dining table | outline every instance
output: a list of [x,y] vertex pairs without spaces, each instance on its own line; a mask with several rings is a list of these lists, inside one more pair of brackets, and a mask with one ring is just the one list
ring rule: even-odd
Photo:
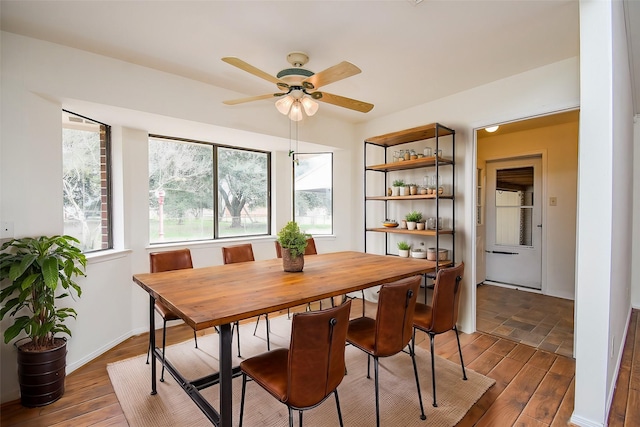
[[[149,338],[152,351],[151,378],[151,395],[156,394],[156,359],[164,364],[165,368],[212,423],[217,426],[232,427],[232,379],[240,374],[239,366],[232,366],[232,324],[261,314],[274,312],[324,299],[342,295],[416,275],[434,272],[437,262],[427,260],[349,251],[344,251],[305,256],[303,272],[284,272],[281,259],[271,259],[242,263],[133,275],[133,281],[149,294]],[[199,379],[191,380],[184,378],[167,358],[163,359],[161,350],[155,344],[155,321],[154,306],[156,301],[162,302],[195,331],[216,327],[219,332],[219,370]],[[214,408],[199,391],[219,383],[219,409]]]

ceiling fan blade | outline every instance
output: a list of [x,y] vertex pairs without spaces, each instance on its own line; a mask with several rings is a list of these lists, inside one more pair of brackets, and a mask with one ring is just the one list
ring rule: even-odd
[[317,73],[303,81],[303,86],[308,89],[316,89],[329,84],[343,79],[360,73],[361,71],[358,67],[351,63],[344,60],[343,62]]
[[321,94],[322,96],[318,97],[317,95],[312,97],[317,100],[338,106],[346,108],[365,113],[371,111],[375,105],[369,103],[341,96],[324,92],[314,92],[314,94]]
[[223,57],[222,60],[227,63],[252,74],[263,79],[278,85],[279,84],[288,87],[287,83],[255,67],[236,57]]
[[271,94],[267,94],[250,97],[231,100],[223,101],[224,104],[229,105],[235,105],[248,102],[266,99],[268,99],[285,95],[284,93],[269,93]]

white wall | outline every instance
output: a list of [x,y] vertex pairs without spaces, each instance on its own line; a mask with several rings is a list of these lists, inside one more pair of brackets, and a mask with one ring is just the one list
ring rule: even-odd
[[[635,166],[633,172],[633,198],[632,253],[632,268],[631,291],[631,303],[634,308],[640,309],[640,266],[640,249],[640,166]],[[633,155],[634,161],[634,165],[640,165],[640,147],[640,130],[640,116],[636,115],[634,119],[634,150]]]
[[[475,204],[475,148],[473,142],[474,129],[490,124],[530,117],[550,112],[576,108],[579,104],[579,80],[578,59],[574,58],[556,63],[485,85],[364,124],[359,129],[360,139],[434,122],[438,122],[456,130],[456,248],[457,262],[464,261],[466,265],[460,312],[460,328],[466,332],[475,331],[475,285],[475,266],[473,254],[476,240],[472,235]],[[362,225],[355,226],[354,237],[362,248]],[[362,176],[354,174],[354,188],[363,189]],[[362,203],[353,223],[363,224]],[[356,151],[359,165],[363,164],[362,151]]]
[[[543,230],[546,242],[543,260],[542,290],[547,295],[570,299],[574,299],[575,293],[576,212],[577,196],[578,122],[576,122],[520,132],[484,137],[478,141],[478,164],[482,165],[485,160],[513,157],[533,153],[543,153],[545,163],[543,167],[546,175],[546,187],[543,191],[543,196],[547,196],[542,203],[544,225]],[[552,196],[557,198],[557,206],[548,206],[547,199]]]
[[622,2],[584,0],[580,2],[581,84],[581,107],[579,160],[578,223],[576,310],[576,391],[574,412],[571,421],[579,425],[606,425],[622,349],[622,341],[630,312],[631,237],[631,202],[632,152],[633,148],[631,92]]
[[[273,151],[273,233],[290,218],[291,163],[286,153],[289,147],[289,120],[268,103],[255,103],[237,108],[224,106],[220,100],[239,96],[223,89],[93,54],[9,33],[1,32],[1,98],[0,191],[0,220],[14,222],[14,236],[62,233],[62,190],[61,109],[65,108],[113,126],[114,194],[114,238],[116,250],[90,258],[86,277],[79,280],[84,292],[79,300],[68,304],[78,311],[78,320],[69,323],[74,336],[69,340],[68,373],[131,335],[148,329],[148,296],[131,281],[131,274],[148,271],[148,208],[147,134],[155,133]],[[334,182],[350,182],[353,157],[354,127],[323,115],[322,108],[313,120],[300,125],[300,151],[334,151]],[[354,194],[348,185],[334,195],[335,236],[316,238],[319,252],[353,249],[351,217]],[[1,401],[18,398],[18,389],[14,346],[1,344]],[[221,241],[185,245],[191,247],[195,266],[221,264]],[[252,240],[257,259],[274,258],[273,237]],[[12,319],[2,320],[1,330],[5,330]]]

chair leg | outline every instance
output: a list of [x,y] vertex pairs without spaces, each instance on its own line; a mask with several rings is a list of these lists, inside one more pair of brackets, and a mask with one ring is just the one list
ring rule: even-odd
[[340,427],[343,427],[343,422],[341,410],[339,401],[337,389],[333,391],[335,392],[334,393],[336,402],[337,411],[339,419]]
[[367,378],[370,379],[370,367],[371,355],[369,354],[367,354],[367,360],[368,364],[367,365]]
[[242,427],[243,423],[243,417],[244,407],[246,388],[247,376],[244,372],[242,376],[243,377],[242,386],[241,398],[241,402],[239,420],[239,427]]
[[166,322],[167,324],[166,318],[163,323],[163,331],[162,352],[162,356],[163,364],[161,373],[160,382],[164,382],[164,376],[165,366],[164,364],[165,360],[165,356],[166,336]]
[[375,395],[376,417],[376,427],[380,427],[379,404],[379,382],[378,375],[379,371],[378,366],[379,365],[377,357],[374,357],[374,361],[375,381]]
[[151,349],[151,339],[149,338],[148,348],[146,364],[149,364],[149,360]]
[[431,356],[432,377],[433,397],[433,407],[437,407],[436,398],[436,386],[435,371],[435,367],[434,344],[434,340],[435,336],[433,334],[429,333],[430,340]]
[[299,427],[302,427],[303,425],[303,411],[301,410],[299,410]]
[[459,354],[461,362],[462,369],[463,375],[463,380],[467,380],[467,378],[463,360],[463,356],[461,351],[461,347],[458,333],[457,326],[456,327],[455,324],[453,328],[456,334],[458,348],[459,350]]
[[255,336],[256,334],[257,329],[260,319],[261,315],[262,314],[258,315],[255,326],[253,335]]
[[194,330],[194,336],[195,344],[195,348],[198,348],[197,335],[196,330]]
[[293,411],[291,407],[288,407],[289,415],[289,427],[293,427]]
[[421,388],[420,386],[418,373],[416,361],[415,357],[415,353],[410,343],[409,345],[409,349],[410,355],[412,359],[414,371],[416,382],[418,394],[420,408],[421,412],[420,419],[422,420],[426,420],[426,416],[424,410],[422,398],[421,393]]
[[361,291],[362,295],[362,317],[365,317],[365,299],[364,290]]

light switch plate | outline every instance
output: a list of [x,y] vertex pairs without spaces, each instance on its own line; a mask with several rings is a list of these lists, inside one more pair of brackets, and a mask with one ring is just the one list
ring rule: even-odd
[[557,197],[549,197],[549,206],[557,206]]

